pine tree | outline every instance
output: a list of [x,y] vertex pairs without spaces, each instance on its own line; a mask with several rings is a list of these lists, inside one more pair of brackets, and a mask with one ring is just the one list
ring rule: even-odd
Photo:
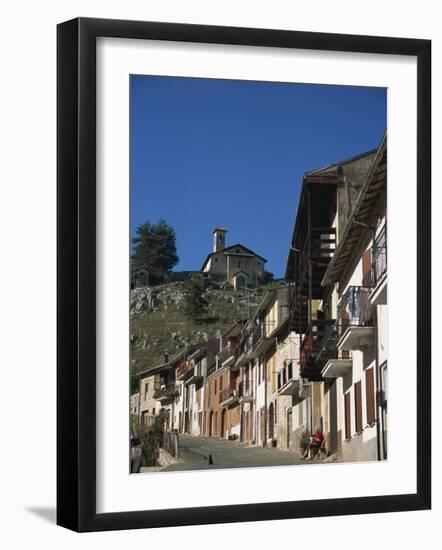
[[179,259],[176,253],[176,236],[173,227],[167,224],[165,220],[161,219],[157,224],[152,224],[148,221],[140,225],[136,228],[135,235],[132,239],[133,251],[131,258],[131,266],[133,274],[143,269],[148,272],[150,281],[152,283],[161,281],[168,272],[178,263]]

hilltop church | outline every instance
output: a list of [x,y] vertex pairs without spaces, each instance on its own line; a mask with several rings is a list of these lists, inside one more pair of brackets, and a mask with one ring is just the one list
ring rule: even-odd
[[241,244],[237,244],[225,247],[227,229],[220,227],[216,227],[213,231],[213,252],[209,253],[204,262],[201,271],[207,273],[224,275],[226,279],[237,291],[248,287],[256,287],[262,280],[264,276],[266,259]]

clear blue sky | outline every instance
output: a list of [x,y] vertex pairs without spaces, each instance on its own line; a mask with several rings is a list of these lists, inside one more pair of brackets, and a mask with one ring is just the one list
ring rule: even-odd
[[180,261],[175,270],[199,270],[207,254],[212,251],[212,230],[216,225],[228,228],[227,245],[241,243],[268,259],[267,269],[280,278],[283,274],[303,173],[358,154],[377,147],[386,127],[386,89],[353,87],[142,76],[132,76],[130,94],[131,230],[146,220],[156,222],[162,217],[175,228]]

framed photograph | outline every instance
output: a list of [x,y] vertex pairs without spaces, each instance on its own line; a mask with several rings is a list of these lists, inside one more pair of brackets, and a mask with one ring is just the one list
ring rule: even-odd
[[431,100],[430,87],[431,43],[427,40],[81,18],[58,25],[58,420],[57,523],[77,532],[430,509],[431,504],[430,325]]

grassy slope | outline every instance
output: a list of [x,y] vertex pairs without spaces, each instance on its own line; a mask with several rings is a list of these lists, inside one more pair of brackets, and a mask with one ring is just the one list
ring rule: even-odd
[[[170,357],[182,350],[187,342],[194,343],[204,338],[204,333],[210,337],[214,337],[230,328],[235,321],[247,318],[249,314],[253,314],[256,304],[249,309],[246,305],[226,300],[236,295],[233,291],[224,291],[216,290],[217,296],[221,293],[225,296],[225,300],[211,300],[211,290],[207,294],[209,304],[208,317],[198,322],[194,322],[185,315],[182,306],[174,306],[160,307],[153,311],[134,316],[131,320],[131,334],[135,335],[134,341],[131,345],[131,360],[135,362],[132,372],[138,372],[155,366],[163,362],[164,351],[168,352]],[[142,349],[147,334],[147,347]]]
[[[186,343],[194,343],[204,340],[204,335],[215,337],[223,333],[232,326],[234,322],[247,319],[256,311],[257,305],[269,290],[282,285],[284,281],[275,281],[267,285],[260,287],[256,301],[250,300],[250,305],[231,300],[236,299],[242,295],[232,290],[223,290],[216,288],[208,291],[206,295],[209,301],[209,308],[207,318],[197,323],[188,318],[185,314],[182,305],[157,306],[154,311],[144,312],[131,318],[130,327],[134,340],[131,344],[131,374],[151,368],[164,362],[164,352],[168,352],[170,358],[186,347]],[[225,299],[221,301],[215,297],[222,295]],[[162,285],[163,289],[169,285]]]

